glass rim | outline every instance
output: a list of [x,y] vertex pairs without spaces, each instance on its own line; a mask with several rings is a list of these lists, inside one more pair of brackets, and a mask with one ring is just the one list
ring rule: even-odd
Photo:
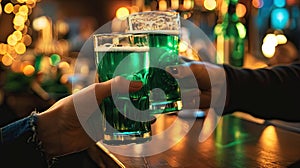
[[124,32],[115,32],[111,33],[99,33],[93,34],[93,36],[94,38],[99,37],[103,37],[101,36],[106,37],[104,36],[110,37],[117,36],[115,37],[119,36],[121,37],[136,36],[148,36],[147,33],[140,33],[136,34],[138,33]]
[[157,10],[154,10],[150,11],[146,11],[136,12],[129,15],[129,16],[132,15],[130,16],[137,15],[145,13],[171,13],[169,14],[174,13],[176,13],[174,14],[179,15],[179,12],[178,12],[174,10],[169,10],[163,11]]
[[156,34],[171,35],[180,35],[181,31],[179,30],[128,30],[127,32],[131,34],[145,34],[149,35],[150,34]]
[[[99,52],[99,51],[103,52],[102,51],[108,52],[106,51],[149,51],[150,48],[148,42],[148,34],[144,33],[142,34],[126,33],[120,32],[122,33],[116,32],[118,33],[103,33],[95,34],[93,35],[94,39],[94,51]],[[100,39],[100,41],[103,36],[103,39],[109,39],[113,40],[115,38],[120,39],[124,38],[139,37],[145,38],[147,42],[145,43],[139,43],[131,44],[133,43],[128,43],[128,45],[121,45],[110,43],[106,43],[100,44],[98,40]]]
[[[154,10],[156,11],[146,11],[138,12],[130,14],[127,18],[128,26],[127,31],[131,32],[138,31],[144,32],[151,31],[161,31],[166,32],[170,32],[166,34],[179,34],[181,26],[180,16],[179,12],[171,10],[169,11],[160,11]],[[165,20],[164,24],[159,23],[158,21],[162,20],[160,19],[165,19]],[[157,26],[160,26],[158,27],[153,27],[153,24]]]

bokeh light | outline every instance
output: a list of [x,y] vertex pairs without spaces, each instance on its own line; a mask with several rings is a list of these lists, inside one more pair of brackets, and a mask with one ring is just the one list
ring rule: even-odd
[[18,13],[20,6],[19,4],[15,5],[14,6],[13,12],[14,14]]
[[27,1],[25,0],[17,0],[17,2],[21,3],[21,4]]
[[280,8],[285,6],[286,4],[286,0],[273,0],[274,7],[275,6]]
[[38,1],[34,0],[10,0],[12,1],[5,4],[4,9],[3,9],[5,13],[10,14],[13,16],[12,23],[13,29],[12,33],[7,35],[6,44],[4,43],[0,43],[0,60],[5,66],[9,66],[13,67],[13,70],[20,70],[20,71],[17,72],[21,72],[23,71],[18,68],[20,64],[16,63],[18,60],[20,63],[21,59],[20,58],[16,59],[18,55],[21,55],[26,53],[26,46],[28,46],[32,43],[32,39],[30,35],[27,33],[31,33],[32,32],[28,32],[28,28],[30,25],[30,21],[28,20],[28,16],[30,15],[32,11],[32,7],[34,7],[36,2]]
[[50,63],[52,66],[56,66],[60,63],[61,59],[61,57],[57,54],[52,54],[50,57]]
[[25,37],[24,35],[21,41],[27,46],[31,45],[32,41],[32,39],[30,35],[26,34]]
[[69,69],[70,68],[70,64],[64,61],[63,61],[59,63],[58,67],[61,69]]
[[5,13],[9,14],[13,12],[14,8],[13,4],[11,3],[7,3],[4,8]]
[[134,5],[135,6],[131,6],[130,11],[130,13],[135,13],[140,11],[140,8],[139,7]]
[[26,21],[25,18],[20,15],[16,15],[13,21],[13,24],[17,26],[21,26],[24,25],[25,21]]
[[265,57],[270,58],[274,56],[275,52],[275,46],[270,43],[263,43],[262,47],[262,51]]
[[130,14],[129,9],[125,7],[123,7],[119,8],[116,12],[116,17],[121,20],[125,20],[129,15]]
[[244,17],[246,15],[247,9],[245,5],[241,3],[238,3],[236,7],[236,15],[240,18]]
[[171,8],[172,10],[176,10],[179,9],[179,0],[171,0]]
[[60,77],[60,81],[63,85],[64,84],[68,83],[69,75],[67,74],[63,74],[61,78]]
[[[29,8],[34,8],[36,5],[36,0],[27,0],[26,3]],[[30,13],[30,12],[29,11],[29,13]]]
[[47,28],[48,22],[48,20],[46,16],[42,16],[33,20],[33,28],[38,31],[44,29],[46,26]]
[[247,32],[246,28],[242,23],[238,22],[236,25],[237,30],[238,29],[239,36],[242,40],[243,39],[246,37],[246,32]]
[[9,35],[7,39],[7,43],[12,46],[15,46],[17,43],[16,37],[15,39],[13,35]]
[[274,29],[281,29],[285,28],[285,27],[287,24],[289,20],[289,11],[288,13],[287,9],[283,8],[278,8],[274,9],[271,13],[271,24]]
[[29,76],[33,75],[34,71],[35,73],[35,68],[31,65],[26,65],[23,70],[24,75]]
[[228,4],[226,3],[221,3],[221,7],[220,10],[222,15],[224,16],[227,12],[228,8]]
[[14,31],[12,35],[13,37],[16,41],[20,41],[22,38],[22,33],[21,32],[17,30],[18,31]]
[[262,51],[264,56],[268,58],[270,58],[274,56],[276,50],[276,46],[279,44],[283,44],[288,41],[285,40],[287,40],[285,36],[281,34],[276,35],[272,33],[270,33],[266,35],[263,40]]
[[276,36],[278,43],[279,44],[286,44],[287,43],[287,39],[285,35],[281,34],[277,35]]
[[22,72],[21,66],[21,62],[19,61],[14,61],[11,66],[11,70],[14,72],[18,72],[16,73]]
[[23,5],[19,8],[19,12],[23,14],[28,14],[28,10],[29,12],[27,5]]
[[17,43],[15,47],[15,49],[16,53],[22,55],[20,54],[24,54],[26,51],[26,47],[24,43]]
[[264,1],[262,0],[252,0],[252,6],[256,8],[262,8],[264,5]]
[[0,55],[4,55],[6,53],[5,46],[6,48],[5,44],[1,43],[0,44]]
[[268,34],[264,37],[263,42],[263,43],[267,43],[274,46],[275,48],[278,44],[278,42],[275,34],[271,33],[269,34]]
[[194,2],[191,0],[184,0],[183,3],[183,8],[186,10],[191,10],[194,6]]
[[217,6],[217,2],[214,0],[204,0],[204,4],[203,4],[205,8],[205,9],[210,10],[214,10]]
[[163,0],[160,0],[159,3],[159,10],[163,11],[167,10],[167,1]]
[[1,60],[3,64],[3,65],[8,66],[9,66],[13,63],[13,59],[8,53],[4,55]]
[[220,35],[222,33],[223,29],[223,28],[221,24],[217,24],[214,29],[214,33],[217,35]]
[[15,25],[14,24],[14,29],[19,31],[23,31],[25,27],[25,25],[23,24],[19,26]]

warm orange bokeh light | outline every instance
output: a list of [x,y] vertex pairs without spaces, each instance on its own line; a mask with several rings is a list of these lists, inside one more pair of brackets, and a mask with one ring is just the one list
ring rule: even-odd
[[179,0],[171,0],[171,8],[172,10],[176,10],[179,9]]
[[28,46],[32,43],[32,39],[30,35],[25,35],[24,37],[23,35],[22,42],[27,46]]
[[185,10],[189,10],[193,8],[194,6],[194,2],[191,0],[184,0],[183,2],[183,6]]
[[204,7],[208,10],[214,10],[217,6],[217,2],[214,0],[204,0]]
[[165,0],[161,0],[160,2],[159,0],[159,10],[163,11],[167,10],[167,2]]
[[12,46],[15,46],[17,44],[17,40],[13,35],[9,35],[7,39],[7,43]]
[[126,7],[123,7],[119,8],[116,12],[116,17],[121,20],[125,20],[129,15],[130,12],[129,11]]
[[19,8],[19,12],[23,14],[23,15],[27,15],[29,11],[28,7],[26,6],[28,5],[23,5]]
[[14,37],[16,41],[20,41],[22,38],[22,33],[21,32],[17,30],[18,31],[14,31],[12,35],[13,35],[13,39]]
[[69,79],[69,75],[67,74],[66,74],[62,75],[62,77],[60,78],[60,82],[63,84],[67,84]]
[[4,11],[8,14],[12,13],[14,9],[14,7],[12,3],[7,3],[4,8]]
[[13,63],[13,59],[9,54],[5,54],[2,58],[2,61],[3,65],[8,66],[9,66]]
[[24,54],[26,51],[26,47],[24,43],[17,43],[15,47],[15,50],[17,54]]
[[236,13],[239,18],[240,18],[244,17],[247,11],[247,9],[245,5],[241,3],[238,3],[236,7]]
[[26,21],[24,17],[20,15],[16,15],[13,21],[13,24],[17,26],[21,26],[24,25],[25,21]]
[[61,69],[69,69],[70,67],[69,63],[68,63],[64,61],[63,61],[59,63],[58,67]]
[[19,4],[18,4],[14,6],[13,12],[14,14],[18,13],[20,6]]
[[264,4],[263,5],[263,0],[252,0],[252,5],[256,8],[262,8]]
[[7,48],[6,44],[0,43],[0,54],[2,55],[6,54],[7,50]]
[[31,65],[26,65],[23,70],[24,75],[29,76],[30,76],[35,72],[35,68]]

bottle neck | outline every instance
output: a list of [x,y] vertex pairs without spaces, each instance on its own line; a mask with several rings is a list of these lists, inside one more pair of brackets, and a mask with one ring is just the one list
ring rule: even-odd
[[228,5],[228,11],[227,9],[228,14],[232,15],[236,13],[236,4],[235,3],[231,3],[231,1]]
[[239,19],[237,15],[236,14],[236,3],[230,1],[228,5],[227,13],[225,14],[224,19],[225,20],[227,20],[229,22],[238,22]]

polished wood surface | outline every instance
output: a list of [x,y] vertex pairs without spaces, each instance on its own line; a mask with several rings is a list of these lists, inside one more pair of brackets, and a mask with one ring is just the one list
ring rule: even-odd
[[[288,167],[294,165],[299,166],[300,156],[300,134],[295,132],[286,130],[281,128],[266,124],[256,123],[231,115],[222,117],[217,127],[208,139],[201,143],[198,140],[199,134],[202,128],[204,119],[197,119],[189,133],[177,144],[167,151],[152,156],[142,157],[129,157],[120,155],[106,151],[116,161],[120,163],[115,165],[115,167],[123,167],[133,168],[148,167],[152,168],[175,167],[228,167],[232,168],[257,167]],[[178,116],[176,115],[161,115],[152,126],[154,134],[169,127],[175,120]],[[176,139],[176,131],[172,134]],[[102,150],[105,147],[101,146]]]

